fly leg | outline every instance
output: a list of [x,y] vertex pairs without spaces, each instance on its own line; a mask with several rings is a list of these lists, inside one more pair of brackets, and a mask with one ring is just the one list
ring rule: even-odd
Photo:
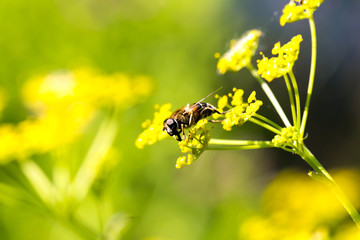
[[189,139],[191,134],[190,133],[190,128],[192,125],[193,115],[191,112],[189,119],[189,126],[188,137]]
[[[182,140],[185,139],[184,126],[184,124],[181,124],[181,126],[183,138]],[[181,140],[180,139],[180,141],[181,141]]]
[[[214,123],[218,123],[223,121],[225,119],[215,119],[217,120],[213,119],[209,119],[208,121]],[[215,109],[216,113],[221,114],[226,114],[228,112],[230,111],[225,111],[221,112],[221,113],[216,110]]]

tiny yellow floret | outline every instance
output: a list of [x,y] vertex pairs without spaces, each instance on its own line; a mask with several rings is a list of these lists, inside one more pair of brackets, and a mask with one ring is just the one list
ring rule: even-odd
[[162,131],[164,119],[165,119],[170,116],[172,112],[170,111],[171,107],[171,103],[167,103],[160,106],[159,105],[155,105],[154,109],[158,109],[159,110],[154,113],[154,117],[152,121],[150,120],[146,120],[142,125],[142,127],[146,128],[138,137],[135,142],[136,147],[140,149],[144,148],[147,145],[151,145],[167,137],[168,135],[166,132]]
[[289,126],[291,127],[283,128],[281,130],[281,134],[279,135],[274,135],[276,136],[272,139],[272,143],[273,143],[275,147],[283,148],[284,147],[291,147],[289,148],[295,147],[298,140],[298,133],[295,127],[293,126]]
[[[228,94],[229,98],[232,98],[231,103],[230,109],[226,111],[224,120],[222,120],[223,129],[227,131],[231,131],[232,127],[235,125],[242,125],[253,116],[260,107],[262,105],[262,101],[256,99],[256,93],[254,92],[248,97],[248,102],[244,102],[243,98],[244,92],[242,89],[233,88],[234,94]],[[223,95],[226,96],[228,95]]]
[[189,130],[190,134],[188,138],[186,138],[178,143],[180,149],[182,153],[187,153],[186,156],[182,156],[177,159],[176,164],[176,168],[181,168],[185,165],[189,165],[193,163],[203,152],[206,148],[210,139],[209,130],[207,127],[208,120],[204,119],[202,119],[194,126]]

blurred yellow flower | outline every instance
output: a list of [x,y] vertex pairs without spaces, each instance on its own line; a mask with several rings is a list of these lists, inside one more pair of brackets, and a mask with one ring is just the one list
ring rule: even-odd
[[286,74],[291,71],[294,64],[298,57],[300,47],[300,43],[303,40],[301,35],[296,35],[298,36],[293,37],[289,42],[281,46],[279,42],[275,44],[272,50],[272,55],[278,55],[278,57],[273,57],[269,59],[263,55],[263,59],[257,61],[258,69],[257,73],[263,78],[268,81],[271,82],[273,79],[278,78]]
[[[283,13],[281,17],[280,18],[280,25],[283,26],[287,23],[289,23],[297,21],[311,17],[314,11],[321,5],[324,0],[291,0],[283,9]],[[298,4],[295,3],[297,2]]]
[[151,145],[169,136],[166,132],[162,130],[164,120],[172,114],[173,113],[169,110],[171,109],[171,105],[172,104],[168,103],[160,106],[156,105],[155,104],[155,109],[158,109],[158,111],[154,113],[154,117],[152,121],[150,120],[146,120],[142,125],[142,127],[146,129],[139,135],[135,142],[136,147],[140,149],[144,148],[147,145]]
[[15,126],[14,126],[10,124],[2,124],[0,127],[0,161],[1,163],[5,163],[18,156],[16,155],[20,153],[21,153],[23,148],[23,143],[20,136],[19,137],[18,131]]
[[217,66],[218,71],[220,74],[224,74],[228,71],[238,71],[244,67],[248,66],[251,63],[251,59],[257,50],[259,38],[263,33],[259,30],[254,29],[247,32],[240,38],[237,40],[232,40],[230,43],[230,49],[225,53],[221,57],[219,53],[214,56],[219,58]]
[[12,124],[0,125],[0,161],[5,162],[14,159],[23,159],[33,154],[46,152],[63,145],[68,144],[75,140],[82,132],[95,115],[96,111],[103,107],[122,109],[128,108],[133,104],[140,101],[152,91],[151,79],[143,76],[135,77],[131,77],[121,74],[103,75],[92,69],[86,68],[69,71],[57,71],[44,76],[37,76],[28,80],[24,85],[22,93],[25,103],[33,114],[32,116],[17,124]]
[[141,76],[130,77],[124,74],[118,73],[107,75],[99,74],[93,70],[85,69],[76,69],[73,74],[80,81],[74,91],[81,99],[87,99],[88,102],[96,106],[112,105],[121,109],[130,107],[135,103],[142,101],[144,97],[149,96],[153,89],[153,85],[149,78],[145,76]]
[[[337,226],[343,222],[343,218],[347,216],[346,212],[338,201],[325,186],[302,173],[294,170],[286,170],[279,174],[276,178],[267,188],[264,193],[262,199],[264,213],[251,216],[242,223],[240,227],[240,234],[244,239],[253,240],[263,240],[261,239],[275,240],[300,239],[298,240],[319,239],[330,239],[330,232],[335,232],[331,227]],[[346,193],[351,193],[350,198],[353,202],[359,203],[360,197],[357,185],[360,179],[357,171],[344,170],[335,172],[334,177],[343,188]],[[346,239],[359,239],[354,236],[360,236],[358,232],[351,237]]]
[[121,109],[129,108],[135,103],[140,101],[151,93],[153,89],[152,81],[147,76],[140,76],[130,77],[124,74],[117,73],[108,75],[98,73],[96,70],[88,68],[79,68],[72,71],[58,71],[46,76],[39,76],[32,79],[25,84],[23,93],[26,104],[32,109],[43,111],[45,107],[52,107],[62,105],[68,106],[74,103],[82,103],[97,108],[107,106],[112,106]]

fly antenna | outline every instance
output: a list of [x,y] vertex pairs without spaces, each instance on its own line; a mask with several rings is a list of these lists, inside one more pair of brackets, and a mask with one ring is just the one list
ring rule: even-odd
[[216,90],[212,92],[205,97],[198,101],[197,103],[201,102],[210,96],[222,89],[224,87],[221,87]]

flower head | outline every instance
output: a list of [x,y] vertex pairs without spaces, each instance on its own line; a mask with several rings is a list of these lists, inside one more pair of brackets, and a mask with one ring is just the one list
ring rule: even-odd
[[233,100],[231,100],[231,104],[230,109],[226,111],[225,115],[225,119],[222,121],[223,129],[229,131],[231,130],[232,126],[236,125],[240,125],[244,124],[247,120],[253,116],[260,107],[262,105],[262,101],[256,99],[255,95],[256,93],[254,92],[250,95],[247,102],[243,102],[243,96],[244,92],[242,89],[238,89],[234,88],[233,91],[235,93],[227,95]]
[[[280,173],[267,187],[262,197],[262,208],[261,212],[250,215],[241,223],[240,230],[241,237],[250,240],[266,239],[270,240],[303,239],[359,239],[359,231],[344,231],[344,226],[347,226],[347,221],[343,221],[346,214],[341,205],[328,189],[318,182],[311,179],[301,172],[294,170],[285,170]],[[359,202],[360,196],[358,191],[359,173],[353,170],[338,170],[334,172],[334,176],[347,193],[351,194],[351,198],[355,203]]]
[[[44,153],[73,142],[81,135],[100,108],[105,107],[124,109],[141,100],[151,91],[151,83],[150,79],[142,76],[136,77],[131,77],[117,73],[108,75],[101,74],[92,69],[86,68],[81,69],[57,71],[41,76],[36,76],[26,81],[23,87],[22,95],[26,105],[33,114],[18,124],[0,124],[0,161],[4,162],[16,159],[22,159],[37,153]],[[142,86],[146,90],[140,89]]]
[[244,67],[250,64],[252,56],[253,56],[258,46],[259,37],[263,34],[261,31],[255,29],[247,32],[238,40],[232,40],[230,43],[230,49],[224,54],[220,58],[220,54],[217,53],[216,55],[219,59],[217,66],[218,71],[221,75],[229,71],[238,71]]
[[144,148],[147,145],[151,145],[163,139],[168,136],[168,134],[162,130],[163,126],[164,119],[166,119],[172,112],[170,111],[171,107],[171,103],[169,103],[159,106],[160,105],[155,105],[155,109],[158,109],[158,111],[154,113],[154,117],[152,121],[148,119],[142,125],[142,127],[146,129],[139,135],[135,142],[136,147],[140,149]]
[[279,42],[275,44],[272,50],[272,54],[276,55],[277,53],[278,57],[273,57],[269,59],[263,55],[263,59],[258,60],[257,66],[258,64],[258,69],[257,73],[261,75],[261,77],[270,82],[274,79],[282,76],[291,71],[295,62],[298,58],[299,51],[300,47],[300,42],[303,40],[301,35],[296,35],[298,36],[293,37],[289,42],[282,46],[281,46]]
[[296,144],[297,139],[298,141],[298,133],[295,127],[293,126],[289,126],[291,127],[283,128],[281,129],[281,133],[280,135],[276,135],[272,140],[272,144],[273,143],[275,147],[283,148],[284,147],[294,147]]
[[181,152],[187,154],[184,156],[182,156],[177,159],[176,164],[176,168],[181,168],[185,165],[189,165],[193,163],[202,153],[205,150],[210,139],[209,130],[205,125],[209,122],[205,119],[202,119],[193,127],[189,130],[189,137],[178,143],[180,148]]
[[[287,23],[289,23],[297,21],[311,17],[314,11],[321,5],[324,0],[292,0],[284,7],[282,16],[280,18],[280,25],[283,26]],[[295,3],[297,2],[298,4]]]

